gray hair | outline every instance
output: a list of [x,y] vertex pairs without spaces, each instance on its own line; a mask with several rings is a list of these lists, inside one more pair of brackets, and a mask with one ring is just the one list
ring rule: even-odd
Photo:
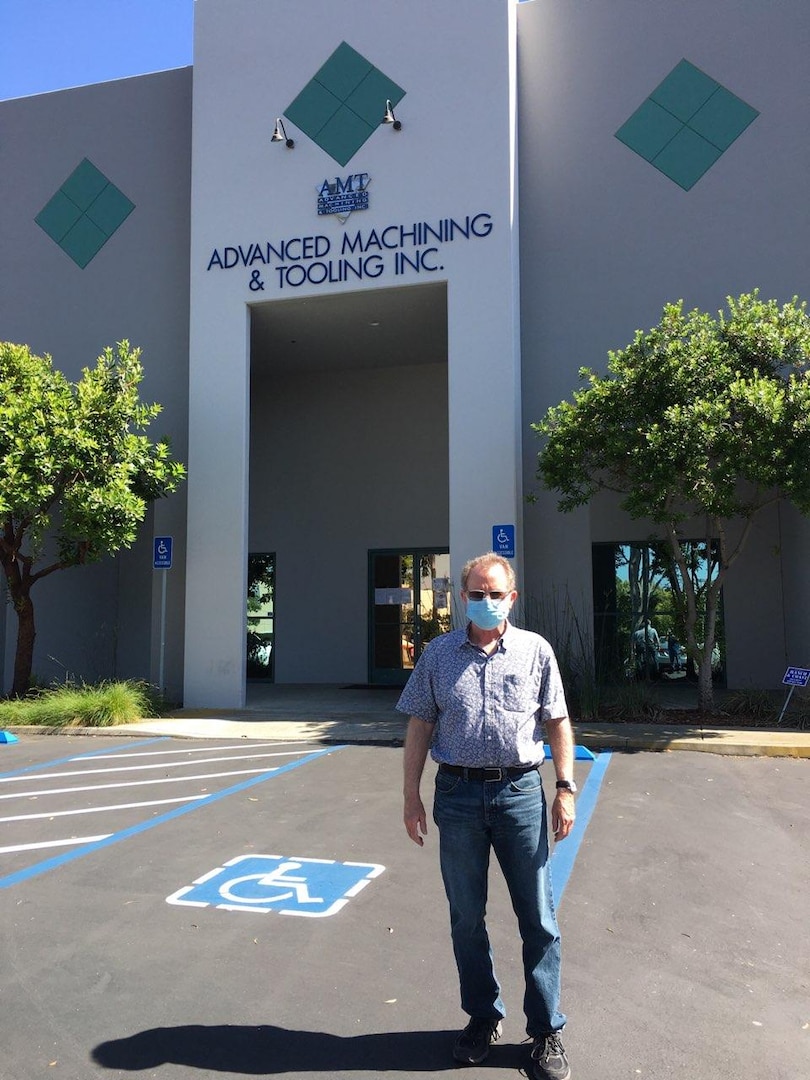
[[507,576],[509,591],[514,591],[516,587],[516,578],[513,566],[509,560],[493,552],[489,552],[468,560],[463,567],[461,573],[461,589],[466,591],[468,578],[472,570],[483,569],[496,565],[503,568]]

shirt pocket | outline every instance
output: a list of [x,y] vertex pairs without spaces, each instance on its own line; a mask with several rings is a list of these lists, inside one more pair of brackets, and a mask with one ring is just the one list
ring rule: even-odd
[[537,705],[536,694],[532,680],[513,674],[505,674],[503,680],[503,708],[509,711],[525,711]]

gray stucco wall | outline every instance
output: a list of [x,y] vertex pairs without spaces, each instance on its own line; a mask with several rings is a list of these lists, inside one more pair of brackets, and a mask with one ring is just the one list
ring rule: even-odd
[[367,681],[367,564],[369,548],[447,546],[448,538],[447,365],[425,365],[254,376],[251,395],[250,551],[277,553],[276,632],[276,682]]
[[[142,397],[161,402],[165,410],[149,431],[154,436],[171,435],[175,454],[183,461],[186,449],[187,407],[190,151],[192,72],[189,68],[0,103],[0,234],[3,238],[0,271],[0,333],[4,339],[26,343],[37,353],[51,353],[55,365],[73,379],[108,345],[125,338],[142,349],[145,372]],[[176,536],[176,570],[171,571],[166,683],[177,695],[182,682],[184,499],[182,492],[156,506],[133,549],[99,565],[62,572],[37,585],[34,594],[38,626],[34,671],[43,682],[64,676],[65,671],[87,678],[116,675],[157,679],[157,627],[160,586],[152,569],[151,530]],[[135,209],[84,269],[79,268],[33,220],[84,158],[88,159],[135,204]],[[7,609],[5,686],[16,636],[16,619]]]
[[[636,329],[656,325],[664,303],[682,298],[687,306],[717,311],[726,297],[759,287],[763,295],[784,301],[810,291],[806,181],[810,165],[807,110],[810,8],[801,0],[766,5],[754,0],[667,0],[618,0],[606,5],[580,0],[533,0],[518,7],[522,337],[526,489],[535,488],[536,445],[527,427],[551,405],[572,395],[580,365],[604,369],[608,350],[628,344]],[[758,110],[760,115],[691,190],[685,191],[615,138],[616,131],[683,57]],[[780,561],[772,555],[796,527],[795,519],[770,516],[758,523],[748,552],[733,570],[726,591],[730,683],[778,684],[785,667],[785,634]],[[525,514],[526,588],[539,593],[551,581],[587,599],[591,588],[590,542],[645,537],[650,524],[630,523],[603,503],[564,518],[556,512],[554,497],[546,493]],[[793,606],[791,635],[810,630],[807,621]],[[804,580],[807,571],[793,556],[789,572]]]

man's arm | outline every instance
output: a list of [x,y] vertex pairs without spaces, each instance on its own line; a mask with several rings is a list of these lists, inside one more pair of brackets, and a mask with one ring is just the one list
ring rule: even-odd
[[410,717],[406,735],[404,754],[404,822],[409,838],[422,847],[427,830],[425,809],[420,797],[420,783],[428,751],[434,734],[434,725],[415,717]]
[[[568,717],[546,720],[546,732],[557,779],[573,779],[574,744],[573,731]],[[556,841],[564,840],[569,834],[574,824],[575,816],[575,798],[572,792],[560,788],[556,793],[552,806],[551,815],[552,830]]]

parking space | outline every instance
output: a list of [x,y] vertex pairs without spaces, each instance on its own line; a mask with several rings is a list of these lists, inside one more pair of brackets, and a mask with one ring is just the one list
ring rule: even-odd
[[[104,835],[66,850],[32,849],[0,853],[0,930],[6,973],[0,993],[4,1029],[3,1080],[138,1076],[176,1079],[189,1077],[441,1075],[453,1069],[448,1050],[461,1019],[432,822],[424,850],[408,842],[401,824],[401,750],[389,747],[40,737],[26,740],[2,757],[0,796],[16,789],[9,776],[25,768],[24,796],[0,800],[3,848]],[[564,941],[564,1006],[570,1017],[566,1037],[575,1077],[661,1077],[706,1069],[729,1080],[756,1072],[784,1080],[804,1075],[810,1043],[807,1008],[810,958],[805,927],[810,873],[806,761],[718,757],[686,754],[616,754],[595,764],[576,762],[580,787],[580,846],[562,844],[554,857]],[[488,919],[508,1012],[504,1041],[468,1076],[514,1075],[522,1056],[520,948],[506,891],[495,867]],[[189,799],[187,803],[108,810],[107,803],[144,803],[163,798]],[[589,790],[594,793],[591,818],[583,832]],[[58,796],[33,793],[68,788]],[[43,867],[70,851],[74,857]]]

